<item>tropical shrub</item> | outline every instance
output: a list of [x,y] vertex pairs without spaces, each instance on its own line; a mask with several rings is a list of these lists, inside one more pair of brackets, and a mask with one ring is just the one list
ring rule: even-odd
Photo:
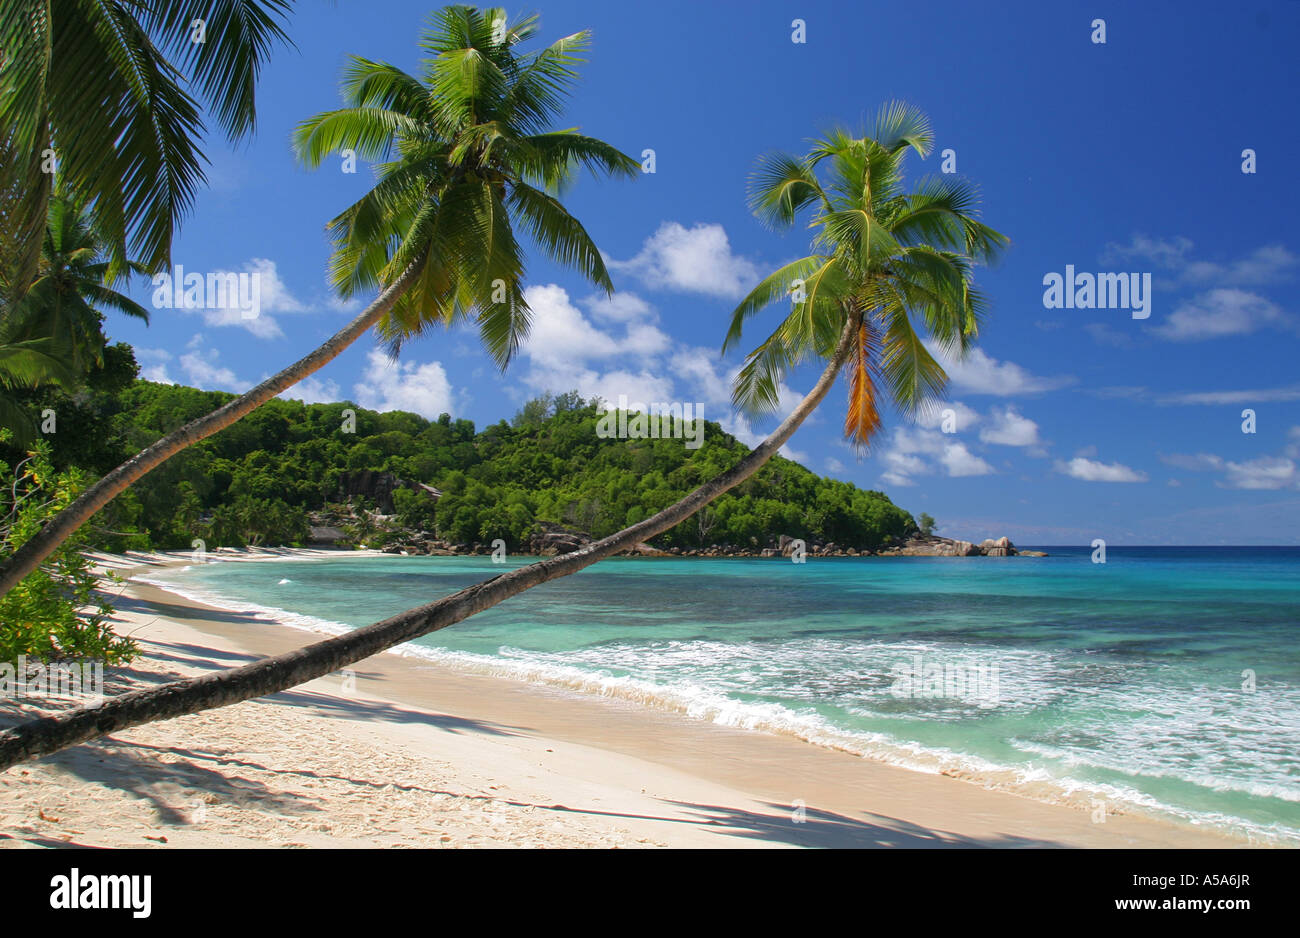
[[[0,598],[0,661],[15,662],[19,655],[43,661],[79,658],[115,663],[127,661],[139,650],[133,641],[114,634],[108,621],[114,610],[107,595],[98,589],[101,579],[117,580],[111,573],[101,578],[92,571],[92,563],[81,553],[87,534],[84,530],[63,543],[55,553],[33,573]],[[0,463],[0,555],[8,555],[41,528],[45,521],[71,502],[86,484],[86,474],[78,469],[56,472],[49,460],[49,444],[39,440],[17,464]],[[0,430],[0,443],[9,441],[10,430]]]

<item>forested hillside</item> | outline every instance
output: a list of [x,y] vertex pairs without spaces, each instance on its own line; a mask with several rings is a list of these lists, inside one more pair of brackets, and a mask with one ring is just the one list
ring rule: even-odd
[[[565,524],[600,537],[635,522],[676,501],[696,485],[730,467],[747,448],[710,422],[701,448],[688,449],[681,439],[603,440],[595,431],[601,410],[573,393],[531,401],[511,422],[502,421],[479,430],[469,421],[443,416],[434,422],[406,412],[372,412],[347,403],[309,405],[276,399],[228,429],[180,453],[117,500],[97,521],[93,541],[106,548],[188,548],[199,538],[209,547],[304,544],[313,520],[339,523],[347,542],[381,546],[421,531],[460,545],[486,545],[501,537],[512,550],[525,549],[541,521]],[[694,548],[715,544],[750,550],[774,544],[780,535],[871,550],[917,529],[912,517],[880,493],[821,477],[779,456],[760,473],[692,519],[653,542],[658,547]],[[46,403],[57,415],[56,430],[46,434],[57,468],[80,467],[98,476],[169,431],[223,404],[231,395],[136,380],[124,386],[54,397]],[[354,493],[378,473],[388,473],[405,483],[380,499]],[[439,490],[438,498],[416,483]]]

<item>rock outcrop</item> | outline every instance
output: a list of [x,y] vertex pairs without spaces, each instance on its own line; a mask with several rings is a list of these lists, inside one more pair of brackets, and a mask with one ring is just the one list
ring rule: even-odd
[[1022,555],[1039,557],[1048,556],[1044,553],[1037,551],[1019,551],[1006,536],[995,539],[986,539],[977,545],[971,542],[930,535],[917,534],[899,547],[879,551],[881,556],[980,556],[1001,557]]
[[403,488],[421,493],[432,498],[437,498],[441,493],[429,486],[399,478],[393,473],[369,470],[360,470],[346,473],[341,476],[337,493],[338,500],[346,500],[352,497],[363,497],[372,500],[378,511],[386,515],[394,514],[393,492]]
[[322,525],[314,525],[309,527],[309,543],[313,545],[335,546],[346,537],[344,532],[337,527]]
[[[529,542],[529,552],[543,556],[553,556],[571,553],[590,543],[594,539],[588,533],[550,522],[538,522],[539,528]],[[638,543],[622,552],[630,556],[668,556],[667,552],[643,543]]]
[[980,545],[981,550],[985,556],[1011,556],[1016,554],[1016,550],[1007,537],[1004,536],[998,539],[986,539]]
[[[308,513],[311,543],[320,546],[351,547],[366,541],[389,553],[408,555],[464,556],[492,553],[492,543],[454,543],[433,532],[403,527],[382,513],[383,502],[398,488],[414,488],[390,473],[358,473],[347,480],[349,488],[376,501],[381,509],[378,513],[350,503],[333,505]],[[794,557],[797,538],[784,533],[763,543],[744,545],[714,543],[693,548],[676,546],[663,550],[641,542],[623,551],[623,556],[664,557],[760,557],[769,558],[906,556],[928,557],[1011,556],[1046,557],[1044,552],[1018,550],[1006,536],[978,543],[917,533],[904,542],[888,542],[879,548],[853,547],[813,539],[805,542],[800,557]],[[539,522],[528,543],[510,551],[521,555],[552,556],[569,554],[588,545],[595,539],[587,532],[557,522]],[[432,497],[441,494],[424,486],[419,487]]]
[[533,553],[543,556],[554,556],[570,553],[590,543],[592,539],[590,534],[550,522],[540,522],[538,531],[532,536],[529,546]]

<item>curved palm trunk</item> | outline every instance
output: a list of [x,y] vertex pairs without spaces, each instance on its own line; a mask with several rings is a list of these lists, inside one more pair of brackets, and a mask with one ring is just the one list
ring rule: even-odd
[[130,727],[245,701],[275,693],[323,676],[414,638],[448,627],[543,582],[571,574],[674,527],[714,499],[751,476],[770,459],[825,398],[849,352],[857,322],[847,324],[834,355],[815,386],[778,428],[729,470],[702,485],[681,500],[645,520],[572,553],[529,564],[353,632],[230,670],[131,693],[98,705],[28,722],[0,734],[0,772],[21,761]]
[[63,541],[130,485],[179,452],[231,425],[278,394],[329,363],[379,320],[414,281],[418,273],[413,266],[386,289],[358,316],[313,352],[216,410],[185,425],[165,436],[107,474],[48,522],[44,528],[0,564],[0,597],[6,593],[41,564]]

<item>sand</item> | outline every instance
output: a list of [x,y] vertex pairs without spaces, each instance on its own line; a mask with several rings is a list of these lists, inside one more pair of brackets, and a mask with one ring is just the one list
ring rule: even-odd
[[[712,724],[618,700],[460,671],[388,652],[355,665],[354,675],[332,675],[276,695],[116,734],[0,772],[0,847],[600,847],[1246,847],[1246,840],[1153,818],[1111,813],[1099,824],[1087,804],[1050,803],[943,775],[921,773],[776,735]],[[249,613],[220,610],[134,580],[119,588],[115,629],[138,640],[144,654],[128,667],[108,669],[109,694],[239,664],[315,641],[319,637]],[[99,559],[132,576],[189,558],[155,554]],[[222,556],[238,562],[319,552],[256,551]],[[38,711],[0,700],[0,726]]]

